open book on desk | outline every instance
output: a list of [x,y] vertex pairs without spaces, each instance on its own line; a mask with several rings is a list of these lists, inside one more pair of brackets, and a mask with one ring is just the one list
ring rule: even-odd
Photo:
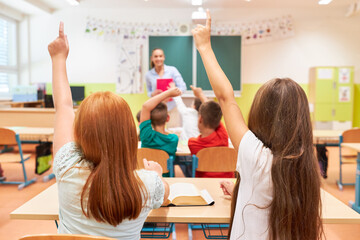
[[170,186],[170,193],[167,201],[165,202],[164,202],[163,206],[200,206],[213,205],[215,202],[206,189],[199,191],[195,185],[190,183],[175,183],[171,185]]

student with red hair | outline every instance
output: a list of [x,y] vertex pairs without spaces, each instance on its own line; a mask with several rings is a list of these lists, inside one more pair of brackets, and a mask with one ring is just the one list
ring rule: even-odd
[[160,165],[154,162],[144,160],[145,169],[137,170],[137,147],[138,141],[136,127],[129,107],[125,100],[111,92],[97,92],[84,99],[75,115],[73,109],[72,99],[66,71],[66,61],[69,50],[69,45],[64,30],[63,23],[60,23],[59,35],[48,47],[52,61],[53,83],[53,97],[55,109],[54,149],[54,171],[58,185],[59,199],[59,233],[99,235],[120,239],[140,239],[140,231],[151,209],[160,207],[169,194],[168,184],[162,179],[162,169]]

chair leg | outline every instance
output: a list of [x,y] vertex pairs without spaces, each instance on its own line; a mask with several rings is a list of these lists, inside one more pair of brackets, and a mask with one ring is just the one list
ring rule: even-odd
[[188,239],[191,240],[192,240],[192,231],[191,224],[188,224]]

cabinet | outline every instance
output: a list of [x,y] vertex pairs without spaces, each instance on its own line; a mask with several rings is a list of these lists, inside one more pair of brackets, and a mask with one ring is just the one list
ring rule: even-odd
[[323,129],[344,130],[352,128],[354,92],[354,86],[353,82],[354,76],[354,67],[315,67],[310,68],[309,85],[309,100],[313,125],[314,129]]

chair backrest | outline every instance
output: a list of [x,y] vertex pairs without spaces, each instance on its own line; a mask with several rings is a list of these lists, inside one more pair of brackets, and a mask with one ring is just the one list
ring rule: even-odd
[[63,234],[41,234],[39,235],[31,235],[25,236],[19,239],[20,240],[116,240],[113,238],[103,237],[97,236],[83,235]]
[[12,130],[5,128],[0,128],[0,145],[16,145],[18,144],[16,140],[16,133]]
[[138,167],[139,169],[144,168],[143,161],[144,157],[145,158],[149,161],[153,161],[159,163],[161,166],[163,170],[163,173],[169,173],[167,161],[169,159],[169,155],[165,151],[156,149],[144,148],[139,148],[137,154]]
[[360,130],[359,128],[357,129],[352,129],[344,131],[342,135],[342,142],[355,143],[360,143]]
[[236,169],[237,156],[236,152],[233,148],[225,147],[211,147],[209,148],[205,148],[199,151],[196,155],[198,159],[198,163],[197,170],[207,172],[234,172]]

